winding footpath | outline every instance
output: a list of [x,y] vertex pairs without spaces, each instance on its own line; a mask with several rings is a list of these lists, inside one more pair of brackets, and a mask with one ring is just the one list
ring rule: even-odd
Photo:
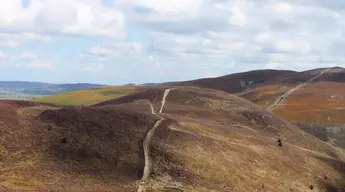
[[306,86],[307,85],[317,78],[321,76],[326,72],[327,72],[332,69],[326,69],[328,70],[324,70],[317,75],[303,83],[302,83],[295,87],[290,90],[281,96],[277,99],[276,100],[272,105],[267,108],[267,111],[271,111],[281,104],[286,98],[294,92],[301,88],[302,87]]
[[157,115],[154,108],[153,104],[148,100],[137,100],[139,101],[135,101],[134,103],[138,103],[142,102],[146,103],[150,106],[151,110],[151,113],[155,115]]
[[[143,175],[139,183],[137,192],[145,192],[146,190],[146,182],[149,178],[151,170],[152,164],[150,157],[150,144],[155,131],[159,126],[165,119],[165,118],[161,116],[156,113],[153,104],[148,100],[139,100],[133,103],[144,102],[151,106],[151,113],[159,117],[160,118],[150,130],[147,134],[143,143],[143,147],[144,153],[145,163]],[[163,97],[161,103],[161,107],[159,113],[162,113],[166,102],[166,99],[172,89],[165,89]]]

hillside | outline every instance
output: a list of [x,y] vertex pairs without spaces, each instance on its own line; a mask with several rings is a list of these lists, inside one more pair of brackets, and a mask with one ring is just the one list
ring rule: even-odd
[[[343,68],[335,67],[336,68],[321,69],[317,69],[298,73],[287,77],[281,78],[276,80],[239,94],[238,95],[255,103],[266,109],[270,110],[275,114],[289,121],[300,124],[305,131],[309,130],[310,133],[318,135],[321,138],[325,138],[334,145],[337,145],[345,148],[345,122],[342,114],[344,113],[345,105],[344,96],[345,98],[345,92],[343,91],[345,87],[345,71]],[[277,101],[279,105],[274,106]]]
[[326,134],[319,138],[327,137],[332,144],[341,146],[345,148],[345,121],[342,114],[345,112],[345,92],[343,91],[345,87],[345,69],[338,67],[317,69],[299,72],[287,71],[264,70],[252,71],[220,77],[207,79],[202,79],[181,83],[181,85],[192,85],[214,89],[236,94],[236,95],[246,99],[260,106],[264,109],[270,110],[275,114],[284,119],[294,123],[301,124],[304,130],[309,126],[309,132],[314,134],[316,126],[323,130],[317,131],[317,135]]
[[[303,128],[309,127],[309,132],[313,134],[316,125],[322,129],[317,135],[324,134],[321,138],[327,137],[332,144],[341,146],[345,148],[345,131],[344,118],[341,116],[345,108],[342,93],[344,81],[344,72],[343,68],[336,67],[320,75],[321,72],[328,69],[316,69],[302,72],[267,70],[259,70],[229,75],[217,78],[202,79],[186,82],[174,83],[178,86],[192,85],[221,90],[232,93],[251,101],[265,109],[269,108],[281,97],[285,94],[290,95],[282,102],[271,111],[281,117],[294,123],[301,124]],[[122,87],[107,87],[100,89],[84,91],[73,93],[63,94],[56,96],[39,98],[36,101],[59,104],[60,105],[88,105],[104,101],[135,92],[149,87],[153,88],[163,85],[154,85],[150,86],[128,86],[132,88]],[[314,79],[308,85],[298,88],[298,90],[291,92],[292,90],[311,79]],[[116,94],[103,94],[113,89],[117,89]]]
[[[0,191],[26,190],[87,191],[207,191],[257,191],[306,192],[312,187],[314,191],[345,191],[345,152],[338,149],[306,133],[297,127],[277,117],[245,100],[221,91],[192,87],[182,87],[178,86],[173,89],[169,87],[153,87],[125,96],[86,107],[68,107],[59,109],[51,105],[32,103],[1,102],[0,109],[2,119],[0,141],[6,141],[2,146],[0,155],[4,160],[0,165]],[[283,145],[279,147],[279,138]]]
[[196,86],[206,88],[214,89],[224,91],[230,93],[237,93],[261,85],[262,83],[266,83],[272,81],[277,78],[281,78],[286,76],[290,76],[298,73],[294,71],[282,70],[256,70],[254,71],[245,72],[241,73],[237,73],[220,77],[212,78],[200,79],[189,81],[184,82],[176,83],[176,85],[192,86]]

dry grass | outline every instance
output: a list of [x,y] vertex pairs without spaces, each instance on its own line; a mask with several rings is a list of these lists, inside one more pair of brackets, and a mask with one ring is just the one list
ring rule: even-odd
[[[38,105],[30,107],[10,107],[0,108],[1,119],[0,128],[0,191],[22,190],[33,191],[40,189],[63,191],[93,191],[103,186],[104,191],[117,191],[122,192],[125,188],[130,191],[135,187],[134,181],[139,178],[140,164],[140,139],[144,137],[147,128],[153,125],[156,120],[139,114],[130,115],[131,112],[104,109],[100,110],[87,108],[70,108],[63,110]],[[67,138],[66,145],[61,142],[61,138]],[[3,112],[12,116],[3,116]],[[148,126],[144,123],[148,120]]]
[[269,84],[264,86],[256,88],[240,96],[264,108],[266,108],[272,104],[278,97],[282,95],[286,92],[290,90],[293,86],[294,85],[284,85],[284,86],[276,84]]
[[[158,178],[162,175],[168,174],[175,179],[173,181],[182,182],[184,186],[194,186],[197,192],[202,188],[206,191],[292,191],[303,192],[308,190],[311,184],[319,191],[331,190],[335,186],[345,186],[344,179],[344,174],[341,169],[332,167],[327,161],[332,160],[339,154],[344,158],[342,151],[338,151],[317,139],[284,122],[272,116],[267,116],[268,120],[260,119],[265,116],[263,112],[259,112],[250,105],[243,103],[236,103],[232,98],[224,99],[208,98],[203,95],[196,95],[190,100],[178,90],[174,90],[168,98],[168,104],[166,110],[170,115],[175,114],[172,118],[177,118],[179,123],[166,130],[157,130],[157,136],[154,142],[154,158],[157,165],[154,170],[154,177]],[[283,140],[283,149],[277,145],[277,134],[271,134],[270,129],[262,129],[266,126],[272,126],[276,128]],[[204,108],[217,112],[220,116],[200,118]],[[184,98],[190,107],[173,103],[176,97],[180,103]],[[252,123],[242,116],[248,112],[252,114],[248,116],[254,118],[256,122]],[[186,117],[183,108],[187,110],[189,114],[194,114],[193,118]],[[325,175],[331,179],[324,181]],[[192,94],[190,88],[187,94]],[[228,121],[222,121],[224,116]]]
[[48,103],[52,103],[58,105],[90,105],[94,104],[119,97],[135,92],[138,88],[130,86],[128,87],[120,86],[122,87],[107,87],[96,89],[78,91],[64,94],[46,97],[41,98],[37,98],[35,101]]
[[[277,146],[274,140],[268,142],[264,137],[254,141],[243,134],[240,138],[235,137],[231,134],[218,133],[210,127],[187,122],[179,123],[179,128],[172,128],[173,132],[165,149],[167,154],[158,163],[167,170],[164,172],[174,176],[175,180],[181,181],[187,186],[192,184],[200,192],[202,187],[206,191],[288,191],[305,192],[312,183],[319,191],[328,190],[323,181],[324,174],[334,183],[341,181],[342,175],[338,171],[312,155],[293,147],[286,147],[282,149]],[[177,143],[183,138],[184,143]],[[162,170],[156,169],[156,173]]]
[[6,181],[0,182],[0,186],[4,187],[11,190],[16,190],[31,191],[36,190],[40,188],[44,187],[44,186],[41,182],[34,179],[24,178],[16,175],[14,176],[10,176],[2,178]]
[[302,123],[314,123],[328,125],[335,125],[344,124],[345,120],[342,115],[345,110],[345,84],[341,83],[329,82],[320,82],[313,84],[311,84],[299,90],[293,94],[288,97],[282,104],[282,105],[275,109],[274,113],[283,118],[290,121]]

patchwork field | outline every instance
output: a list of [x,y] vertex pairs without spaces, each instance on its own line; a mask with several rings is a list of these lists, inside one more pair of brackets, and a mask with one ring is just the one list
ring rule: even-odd
[[89,105],[116,98],[132,93],[139,90],[143,88],[144,87],[125,86],[122,86],[118,87],[108,87],[86,90],[78,91],[64,94],[45,97],[35,99],[35,101],[39,102],[50,103],[58,105]]

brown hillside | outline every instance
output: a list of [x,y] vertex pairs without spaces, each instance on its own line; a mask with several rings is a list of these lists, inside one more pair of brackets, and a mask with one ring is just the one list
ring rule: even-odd
[[[277,77],[271,81],[260,85],[252,89],[247,90],[247,91],[239,94],[241,97],[253,102],[258,105],[266,108],[273,103],[277,98],[300,84],[309,80],[317,75],[325,69],[315,69],[311,70],[302,72],[298,72],[285,76]],[[321,77],[314,80],[313,82],[320,81]]]
[[[301,72],[290,75],[284,77],[276,78],[274,80],[264,84],[240,94],[240,96],[253,102],[263,107],[266,107],[271,104],[280,96],[304,82],[308,81],[319,74],[325,70],[329,70],[318,77],[312,81],[308,83],[308,85],[296,91],[285,100],[284,104],[289,100],[294,97],[298,99],[302,99],[301,102],[292,102],[299,105],[302,104],[301,108],[306,109],[312,107],[309,103],[327,105],[329,104],[327,97],[336,97],[337,93],[341,96],[341,87],[345,79],[345,69],[336,67],[335,68],[323,69],[318,69]],[[324,97],[322,98],[315,98],[316,100],[313,99],[313,97]],[[306,104],[303,99],[309,100]],[[343,107],[341,106],[333,105],[335,107]],[[326,88],[326,90],[322,89]]]
[[[165,118],[155,131],[150,145],[152,164],[152,168],[146,191],[257,191],[284,191],[306,192],[312,184],[315,191],[345,191],[345,156],[344,152],[302,131],[293,125],[273,115],[245,100],[224,92],[194,87],[176,87],[167,96],[160,116]],[[0,156],[4,161],[0,163],[0,191],[19,191],[23,190],[60,191],[137,191],[137,181],[141,178],[144,165],[143,148],[142,144],[148,132],[160,117],[151,113],[149,103],[153,103],[155,113],[159,112],[165,89],[159,87],[87,107],[71,107],[59,109],[44,106],[10,107],[0,108],[10,115],[1,115],[0,134],[1,147]],[[282,142],[282,146],[278,146],[278,138]]]
[[120,109],[78,108],[72,107],[61,109],[48,109],[44,106],[36,105],[31,102],[26,104],[20,103],[27,107],[15,107],[19,103],[13,102],[10,106],[7,101],[5,105],[1,105],[0,141],[2,141],[0,152],[0,191],[35,191],[39,189],[43,191],[135,191],[137,181],[141,174],[143,165],[141,142],[149,128],[153,126],[157,118],[148,113],[142,114],[132,110]]
[[[165,108],[165,117],[178,122],[167,127],[158,129],[156,133],[157,137],[153,140],[154,163],[155,165],[153,174],[155,187],[162,188],[183,186],[187,189],[195,189],[197,182],[199,186],[198,190],[233,191],[253,191],[258,190],[264,185],[266,191],[274,191],[282,180],[285,184],[279,187],[279,191],[305,191],[309,186],[303,186],[305,179],[302,173],[307,171],[315,178],[306,180],[311,183],[318,183],[319,189],[335,189],[335,185],[323,181],[320,175],[327,174],[332,170],[329,166],[335,166],[336,174],[343,175],[338,179],[340,183],[344,176],[341,168],[343,160],[335,160],[345,158],[341,151],[302,131],[298,128],[274,116],[244,100],[226,93],[218,91],[193,87],[178,87],[169,94]],[[132,102],[130,98],[144,98],[152,101],[157,106],[157,95],[164,93],[157,89],[136,94],[108,102],[109,105]],[[243,160],[242,158],[255,159],[259,164],[266,165],[259,171],[282,173],[278,178],[264,176],[260,174],[254,176],[251,168],[253,164]],[[287,146],[283,151],[277,146],[277,140],[280,136]],[[311,162],[318,166],[306,170]],[[279,168],[275,166],[277,162],[281,162]],[[238,157],[232,157],[235,150]],[[292,166],[294,170],[300,170],[295,172],[291,170]],[[344,186],[340,184],[339,191]],[[166,184],[168,177],[171,181]],[[237,178],[244,178],[241,182]],[[291,183],[300,183],[295,186]],[[223,173],[232,173],[228,175]]]
[[[345,94],[344,90],[345,86],[345,70],[342,68],[335,67],[337,68],[331,68],[316,79],[291,94],[277,107],[273,111],[273,113],[285,119],[296,123],[303,124],[303,128],[310,127],[310,131],[314,132],[315,125],[321,126],[321,130],[316,132],[325,134],[320,137],[329,137],[328,140],[334,144],[345,147],[345,131],[343,114],[345,110]],[[264,108],[266,108],[276,101],[281,96],[285,93],[314,76],[314,77],[324,69],[317,69],[319,70],[314,70],[303,72],[288,78],[284,78],[280,81],[270,83],[251,90],[241,95],[241,97],[245,98],[259,105]]]
[[205,88],[209,88],[224,91],[230,93],[235,93],[243,91],[249,88],[255,87],[263,83],[266,83],[272,81],[276,78],[279,78],[295,74],[298,72],[283,70],[258,70],[252,71],[242,73],[238,73],[214,78],[210,78],[194,80],[192,81],[182,82],[176,85],[192,86],[196,86]]

